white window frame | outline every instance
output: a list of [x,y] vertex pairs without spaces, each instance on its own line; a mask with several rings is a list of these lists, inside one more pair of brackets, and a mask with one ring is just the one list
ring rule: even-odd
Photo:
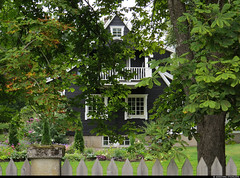
[[113,36],[113,29],[118,28],[122,29],[121,30],[121,37],[113,37],[113,39],[119,39],[117,40],[121,39],[121,38],[124,34],[124,26],[110,26],[110,31]]
[[[85,120],[92,119],[92,117],[88,115],[89,111],[89,107],[86,102],[85,100]],[[108,103],[108,97],[104,97],[104,103],[107,107]],[[93,94],[91,95],[96,95],[101,96],[101,94]]]
[[124,118],[125,120],[130,119],[143,119],[147,120],[148,119],[147,104],[147,100],[148,94],[130,94],[128,97],[128,98],[125,98],[125,102],[128,103],[128,99],[129,98],[143,98],[144,106],[144,114],[142,115],[132,115],[127,112],[125,112],[125,118]]
[[[109,147],[110,145],[110,141],[108,136],[103,136],[102,137],[102,147]],[[104,144],[105,141],[109,142],[106,144]],[[109,140],[104,140],[105,137]]]
[[[123,143],[123,144],[118,143],[120,142],[114,143],[110,143],[110,140],[108,136],[102,136],[102,147],[111,147],[109,146],[116,147],[129,147],[130,146],[130,141],[129,137],[128,140],[125,140],[124,138]],[[109,143],[107,145],[103,143],[106,141]],[[107,140],[104,140],[104,137],[107,137]],[[127,141],[129,144],[127,146],[126,143]],[[126,138],[127,138],[127,136],[123,136]]]

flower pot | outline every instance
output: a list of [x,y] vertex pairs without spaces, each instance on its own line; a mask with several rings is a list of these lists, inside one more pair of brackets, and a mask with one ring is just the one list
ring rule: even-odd
[[56,175],[56,176],[61,174],[61,159],[64,155],[65,153],[65,146],[59,145],[45,145],[39,146],[33,145],[29,147],[27,151],[27,156],[30,161],[31,159],[31,175]]

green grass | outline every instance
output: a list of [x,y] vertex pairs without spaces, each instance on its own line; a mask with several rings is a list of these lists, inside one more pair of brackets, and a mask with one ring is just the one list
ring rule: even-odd
[[[227,159],[226,157],[227,163],[231,156],[237,166],[238,170],[238,175],[240,172],[240,144],[237,144],[233,145],[227,145],[226,148],[226,153]],[[197,148],[195,147],[187,147],[184,151],[183,153],[187,156],[193,167],[193,174],[196,175],[197,159]],[[111,161],[100,161],[101,164],[103,168],[103,173],[105,176],[107,172],[107,168],[110,162]],[[155,162],[156,161],[147,161],[145,162],[148,168],[148,172],[150,176],[152,173],[152,168]],[[88,169],[88,174],[91,175],[91,170],[94,163],[94,161],[85,161],[85,163]],[[179,175],[181,175],[181,169],[184,163],[185,159],[181,159],[180,161],[176,160],[175,161],[179,169]],[[79,163],[80,162],[74,161],[70,162],[70,163],[73,169],[73,175],[76,175],[76,170]],[[122,170],[121,170],[125,162],[121,162],[117,161],[115,162],[118,168],[118,172],[121,176],[122,173]],[[131,164],[133,168],[133,174],[136,175],[137,173],[137,168],[139,164],[139,162],[131,162]],[[166,161],[161,162],[162,165],[164,170],[164,175],[166,175],[168,165],[170,160]],[[3,171],[3,175],[5,175],[6,169],[8,162],[0,162]],[[23,165],[23,162],[17,162],[15,163],[18,169],[18,174],[20,174],[22,165]]]

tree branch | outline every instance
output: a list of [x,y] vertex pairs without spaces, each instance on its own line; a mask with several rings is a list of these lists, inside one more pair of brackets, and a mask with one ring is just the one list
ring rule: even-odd
[[22,49],[24,50],[31,44],[35,41],[37,40],[35,39],[31,41]]

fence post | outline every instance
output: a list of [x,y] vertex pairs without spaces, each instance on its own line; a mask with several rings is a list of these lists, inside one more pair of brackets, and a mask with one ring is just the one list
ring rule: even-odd
[[11,158],[9,163],[6,169],[6,175],[17,175],[17,168],[13,160],[11,159],[13,158]]
[[152,168],[152,175],[163,175],[163,168],[159,160],[157,158]]
[[133,169],[129,160],[127,159],[125,162],[125,163],[122,168],[122,175],[133,175]]
[[24,163],[21,169],[21,176],[27,175],[31,175],[31,166],[27,158],[24,162]]
[[182,167],[182,175],[193,175],[193,168],[189,160],[187,159],[186,159]]
[[216,157],[211,167],[211,175],[222,175],[223,171],[222,172],[222,167],[217,157]]
[[82,161],[80,161],[78,166],[77,169],[76,174],[79,175],[88,175],[88,169],[83,159],[80,160]]
[[69,161],[67,158],[64,162],[64,163],[61,169],[61,175],[71,175],[72,177],[72,166],[71,166]]
[[143,158],[142,158],[137,169],[137,175],[148,175],[148,168],[145,163]]
[[226,175],[237,175],[237,168],[232,158],[230,158],[226,167]]
[[167,168],[167,175],[178,175],[178,168],[174,160],[175,159],[171,159],[171,160]]
[[201,158],[198,164],[197,169],[197,175],[208,175],[208,168],[203,158],[201,156]]
[[95,162],[92,168],[92,175],[103,175],[103,170],[101,165],[98,159],[98,157],[95,161]]
[[113,159],[114,158],[112,158],[107,168],[107,175],[118,175],[118,169]]

